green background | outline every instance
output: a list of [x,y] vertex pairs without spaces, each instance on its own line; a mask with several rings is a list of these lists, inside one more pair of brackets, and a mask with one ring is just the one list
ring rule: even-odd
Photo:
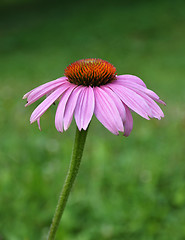
[[129,137],[115,136],[109,132],[94,118],[90,127],[82,163],[79,174],[68,203],[58,231],[56,240],[136,240],[181,240],[185,239],[185,125],[185,1],[175,1],[71,1],[61,2],[53,1],[4,1],[0,3],[0,190],[0,240],[45,240],[63,182],[68,168],[75,131],[75,125],[74,121],[67,132],[61,134],[56,131],[54,124],[56,106],[52,106],[41,118],[42,132],[38,130],[37,124],[29,125],[29,118],[31,113],[41,100],[25,109],[22,97],[26,92],[39,85],[62,76],[67,65],[79,59],[92,57],[101,58],[110,62],[116,66],[118,74],[133,74],[138,76],[167,103],[167,107],[161,106],[166,117],[160,121],[154,119],[148,121],[133,113],[134,123],[133,131]]

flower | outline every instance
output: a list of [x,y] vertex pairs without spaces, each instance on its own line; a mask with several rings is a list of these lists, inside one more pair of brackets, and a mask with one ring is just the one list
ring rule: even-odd
[[33,103],[45,95],[46,95],[46,98],[33,112],[30,119],[30,123],[37,121],[40,130],[40,118],[49,107],[57,100],[59,101],[55,117],[55,123],[56,129],[60,132],[66,131],[70,125],[74,114],[75,120],[79,130],[86,130],[94,114],[101,123],[111,132],[116,135],[123,131],[125,136],[128,136],[132,130],[133,126],[133,119],[131,114],[131,110],[148,120],[151,118],[156,118],[160,120],[164,115],[162,111],[156,102],[165,104],[159,97],[157,94],[147,88],[144,82],[136,76],[130,75],[116,75],[116,68],[108,62],[100,59],[83,59],[70,64],[65,70],[65,76],[59,78],[44,84],[32,90],[24,95],[23,99],[27,98],[27,106]]

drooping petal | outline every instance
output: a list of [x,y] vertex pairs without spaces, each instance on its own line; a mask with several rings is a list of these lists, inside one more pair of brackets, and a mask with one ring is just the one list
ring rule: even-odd
[[83,87],[83,88],[79,96],[76,107],[75,112],[75,117],[76,123],[78,127],[79,130],[83,129],[86,130],[88,126],[90,121],[91,121],[94,111],[95,100],[94,99],[94,93],[92,87],[88,86],[90,87]]
[[164,100],[159,99],[158,100],[154,100],[157,102],[162,104],[166,106],[166,102],[162,101]]
[[64,116],[66,105],[70,95],[76,86],[77,85],[71,84],[70,85],[66,90],[61,97],[60,101],[58,105],[55,117],[55,124],[56,128],[59,132],[63,132],[64,122]]
[[56,90],[52,93],[40,104],[38,106],[33,112],[30,118],[30,122],[32,123],[38,119],[42,115],[43,115],[46,110],[61,96],[66,89],[70,87],[70,83],[67,83],[63,85]]
[[126,81],[139,84],[140,85],[146,88],[146,84],[138,77],[133,75],[126,74],[124,75],[119,75],[115,78],[118,79],[114,81],[116,81],[117,84],[117,81],[118,80],[123,81],[123,82]]
[[133,120],[132,115],[129,109],[119,98],[111,89],[105,86],[102,86],[104,87],[100,87],[104,89],[106,88],[106,91],[109,95],[110,96],[111,96],[116,104],[117,107],[123,122],[124,128],[124,136],[128,137],[130,134],[132,130],[133,126]]
[[23,98],[24,99],[28,98],[31,93],[37,94],[35,93],[37,93],[41,90],[44,90],[42,89],[55,85],[53,84],[58,84],[59,82],[59,84],[65,81],[67,81],[67,78],[65,77],[61,77],[57,79],[46,83],[39,86],[33,89],[24,95]]
[[114,101],[115,102],[121,117],[124,125],[124,136],[129,136],[132,130],[133,126],[133,119],[131,113],[129,109],[119,98],[111,89],[105,86],[100,87],[105,90]]
[[151,114],[151,110],[146,102],[142,97],[132,90],[124,86],[113,83],[108,84],[106,85],[111,88],[128,107],[137,113],[141,116],[149,120],[148,114],[149,115]]
[[64,130],[66,131],[70,125],[72,120],[74,111],[76,106],[77,101],[80,93],[83,88],[84,87],[79,86],[74,89],[69,97],[69,98],[66,104],[64,115],[63,121],[64,123]]
[[164,116],[164,114],[161,109],[156,103],[153,99],[143,92],[136,89],[135,90],[136,94],[137,93],[142,97],[144,98],[151,110],[151,115],[149,115],[149,117],[154,118],[156,118],[160,120],[162,116],[163,118]]
[[25,106],[31,105],[33,103],[45,95],[47,96],[48,95],[49,97],[50,93],[51,93],[59,87],[63,85],[64,83],[65,85],[65,81],[57,83],[56,83],[47,87],[44,87],[38,91],[39,90],[35,91],[32,91],[29,95],[27,99],[28,102],[27,103]]
[[117,108],[114,102],[110,96],[103,90],[100,87],[96,87],[92,90],[94,90],[95,98],[95,110],[94,112],[98,120],[110,131],[114,134],[117,135],[119,134],[119,131],[124,132],[122,120],[119,113]]
[[161,100],[160,100],[159,96],[154,92],[151,90],[140,85],[136,83],[134,83],[127,81],[122,81],[118,80],[116,83],[120,84],[134,91],[137,89],[138,90],[146,94],[154,100],[159,102],[163,104],[166,104]]
[[133,128],[133,119],[130,111],[128,107],[125,105],[126,115],[126,120],[124,124],[125,131],[124,132],[124,136],[127,136],[125,137],[129,136]]
[[106,86],[101,86],[101,90],[102,88],[113,100],[117,108],[123,122],[127,121],[126,120],[126,112],[124,104],[122,102],[119,97],[115,94],[113,90]]
[[40,118],[38,118],[37,121],[39,130],[41,131],[40,120]]

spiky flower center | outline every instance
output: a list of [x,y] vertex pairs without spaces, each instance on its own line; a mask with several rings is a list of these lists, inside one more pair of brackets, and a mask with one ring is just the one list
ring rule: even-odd
[[113,65],[106,61],[101,59],[95,59],[91,58],[93,59],[85,59],[79,60],[69,65],[65,70],[65,75],[68,79],[68,81],[77,85],[92,86],[97,86],[104,85],[111,82],[116,79],[115,78],[116,69]]

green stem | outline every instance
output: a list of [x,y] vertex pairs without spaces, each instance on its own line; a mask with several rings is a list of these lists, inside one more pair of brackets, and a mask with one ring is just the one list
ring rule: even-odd
[[55,238],[56,232],[58,228],[61,218],[67,202],[69,195],[76,177],[78,172],[82,156],[86,138],[87,134],[87,130],[85,131],[83,130],[79,131],[77,126],[76,131],[74,146],[71,160],[67,175],[65,181],[64,185],[59,198],[57,206],[55,212],[50,229],[48,236],[48,240],[54,240]]

